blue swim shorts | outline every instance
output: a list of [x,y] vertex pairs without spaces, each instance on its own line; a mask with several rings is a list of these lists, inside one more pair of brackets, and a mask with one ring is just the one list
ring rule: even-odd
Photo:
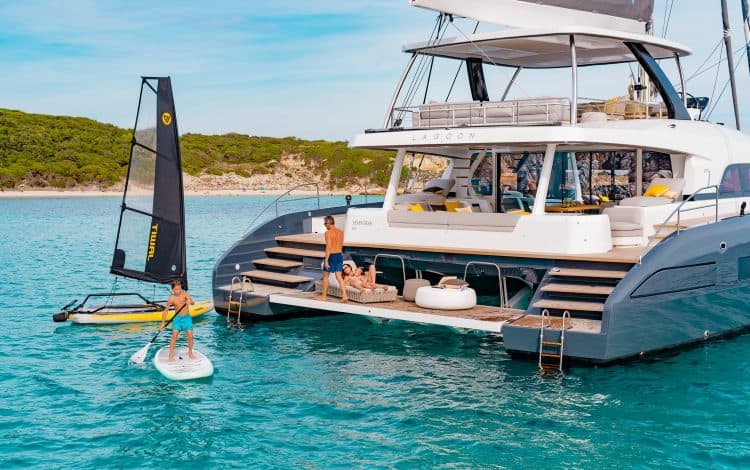
[[192,319],[189,314],[184,315],[176,315],[173,320],[172,324],[173,330],[180,331],[188,331],[193,330]]
[[343,261],[344,261],[342,253],[331,253],[328,258],[328,262],[329,268],[324,270],[330,273],[341,272],[343,268]]

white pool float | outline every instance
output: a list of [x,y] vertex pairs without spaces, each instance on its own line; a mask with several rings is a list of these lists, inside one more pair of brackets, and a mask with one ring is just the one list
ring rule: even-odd
[[460,289],[446,288],[441,288],[428,286],[424,286],[417,289],[415,298],[415,302],[417,306],[424,308],[439,310],[459,310],[473,308],[477,303],[476,292],[471,288],[465,287]]

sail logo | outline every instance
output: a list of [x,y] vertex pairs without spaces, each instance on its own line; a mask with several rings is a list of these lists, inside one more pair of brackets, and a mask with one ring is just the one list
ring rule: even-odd
[[163,114],[162,112],[161,119],[162,121],[165,126],[169,126],[171,124],[172,120],[172,115],[168,112],[164,112]]
[[151,229],[148,248],[147,261],[149,261],[155,256],[156,248],[156,244],[158,233],[158,224],[153,224]]

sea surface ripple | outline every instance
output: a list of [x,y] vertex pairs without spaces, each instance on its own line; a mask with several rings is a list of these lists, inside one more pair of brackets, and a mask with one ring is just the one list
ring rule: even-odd
[[[563,380],[538,377],[535,362],[512,361],[494,336],[459,335],[443,328],[395,322],[380,325],[352,315],[306,318],[251,325],[242,331],[226,327],[224,319],[212,312],[196,322],[197,344],[214,362],[216,373],[210,380],[182,383],[165,380],[150,364],[129,367],[127,359],[155,333],[155,325],[85,327],[51,322],[51,314],[69,301],[94,291],[110,291],[113,279],[108,273],[120,204],[118,197],[95,198],[0,200],[0,333],[0,466],[60,468],[213,468],[220,467],[285,468],[623,468],[733,468],[750,466],[750,335],[710,343],[653,361],[603,368],[573,368]],[[271,197],[189,197],[186,201],[190,290],[196,299],[210,298],[211,269],[217,257],[245,231],[246,225]],[[136,290],[153,297],[153,286],[119,280],[117,291]],[[154,295],[161,299],[167,292],[160,286]]]

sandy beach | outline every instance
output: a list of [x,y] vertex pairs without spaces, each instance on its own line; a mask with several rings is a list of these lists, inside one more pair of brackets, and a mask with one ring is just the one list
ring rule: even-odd
[[[56,198],[75,198],[98,197],[122,197],[122,191],[81,190],[69,189],[64,190],[32,189],[27,190],[18,190],[0,191],[0,199]],[[277,189],[271,190],[248,190],[226,189],[207,189],[203,190],[185,190],[185,196],[276,196],[284,194],[286,190]],[[360,192],[342,190],[340,191],[321,191],[320,196],[339,195],[360,195]],[[295,195],[315,195],[316,191],[309,191],[297,190],[292,193]],[[368,194],[372,196],[376,194]]]

